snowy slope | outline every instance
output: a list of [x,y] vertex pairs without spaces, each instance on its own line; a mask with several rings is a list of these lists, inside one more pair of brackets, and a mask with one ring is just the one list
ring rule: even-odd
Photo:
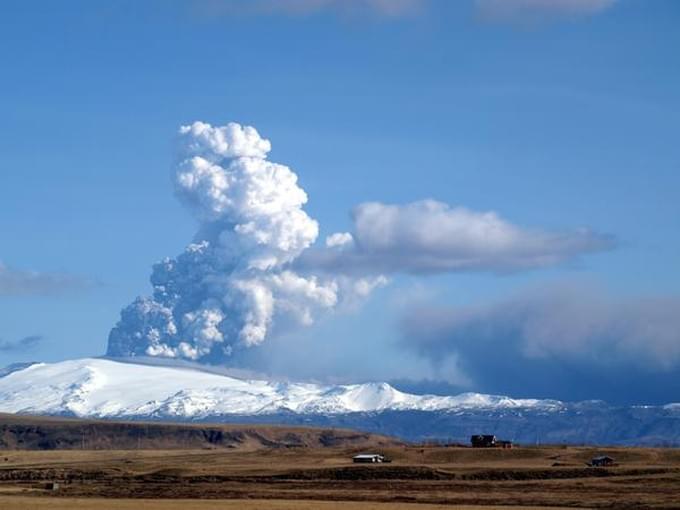
[[50,364],[37,363],[0,378],[0,412],[67,415],[114,418],[148,417],[162,419],[197,419],[230,415],[264,415],[284,412],[331,415],[385,411],[434,411],[523,409],[558,411],[563,408],[562,402],[546,400],[522,400],[472,393],[449,397],[406,394],[385,383],[374,383],[332,386],[242,379],[195,369],[167,366],[153,366],[100,359],[79,359]]
[[613,406],[601,401],[563,403],[553,400],[514,399],[508,397],[469,393],[453,396],[414,395],[402,392],[385,383],[373,383],[346,385],[324,385],[270,381],[243,372],[213,367],[179,365],[175,362],[154,360],[118,361],[107,359],[79,359],[50,364],[41,363],[16,365],[0,371],[0,412],[106,418],[193,421],[246,422],[346,427],[392,435],[411,440],[438,438],[466,442],[471,434],[490,433],[522,443],[618,444],[623,445],[680,446],[680,403],[661,406]]

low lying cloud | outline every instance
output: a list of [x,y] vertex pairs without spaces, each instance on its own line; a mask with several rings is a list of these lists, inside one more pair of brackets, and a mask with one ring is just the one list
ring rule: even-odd
[[402,320],[403,343],[407,348],[430,360],[436,366],[453,355],[476,390],[489,392],[574,399],[598,397],[614,401],[641,402],[678,400],[680,382],[680,296],[615,300],[601,289],[585,285],[560,285],[554,287],[526,292],[490,305],[446,308],[426,307],[410,310]]
[[420,9],[426,0],[194,0],[194,5],[201,13],[211,15],[227,15],[231,14],[246,15],[273,15],[280,14],[300,16],[306,16],[324,12],[331,12],[343,15],[373,15],[394,18],[412,14]]
[[0,339],[0,352],[11,352],[28,350],[38,345],[43,341],[43,337],[39,335],[32,335],[13,341],[8,341]]
[[24,270],[9,267],[0,262],[0,296],[35,296],[56,295],[76,291],[86,290],[95,284],[90,280],[79,276],[62,273],[48,273]]
[[558,18],[594,15],[604,11],[614,5],[617,0],[475,0],[476,9],[482,18],[486,20],[500,22],[533,22]]
[[433,273],[478,271],[509,272],[550,266],[574,259],[581,255],[611,249],[615,240],[610,236],[597,233],[585,228],[566,231],[551,231],[517,226],[503,219],[495,212],[479,212],[431,200],[424,200],[403,205],[393,205],[374,202],[361,204],[353,210],[353,232],[336,233],[326,238],[326,248],[309,251],[302,260],[303,264],[322,267],[328,270],[350,273]]

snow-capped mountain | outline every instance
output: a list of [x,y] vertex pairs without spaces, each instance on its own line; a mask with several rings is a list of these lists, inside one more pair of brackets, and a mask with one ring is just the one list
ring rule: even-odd
[[326,385],[250,380],[183,367],[157,366],[119,362],[106,359],[88,358],[50,364],[38,363],[11,372],[0,379],[0,412],[42,414],[68,414],[80,417],[125,418],[145,416],[172,419],[201,419],[211,416],[234,415],[257,415],[287,412],[302,414],[343,414],[360,412],[401,411],[435,411],[469,409],[514,409],[525,408],[557,410],[564,405],[559,401],[516,400],[505,397],[469,393],[449,397],[410,394],[399,391],[386,383],[373,383],[346,385]]
[[523,442],[615,443],[626,444],[680,444],[680,409],[678,405],[617,408],[602,402],[566,403],[554,400],[514,399],[508,397],[468,393],[452,396],[416,395],[402,392],[386,383],[340,385],[282,382],[242,377],[185,366],[149,365],[94,358],[15,366],[0,375],[0,412],[28,414],[61,415],[96,418],[210,421],[244,421],[294,423],[349,427],[396,435],[409,439],[436,437],[462,441],[475,433],[492,433]]

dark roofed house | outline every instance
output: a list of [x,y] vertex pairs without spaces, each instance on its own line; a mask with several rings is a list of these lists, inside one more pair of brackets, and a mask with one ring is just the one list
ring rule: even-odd
[[472,447],[479,448],[488,448],[496,446],[496,435],[471,435],[471,441]]
[[608,456],[604,455],[600,456],[598,456],[593,458],[591,461],[590,465],[593,467],[603,467],[612,466],[614,463],[614,459]]

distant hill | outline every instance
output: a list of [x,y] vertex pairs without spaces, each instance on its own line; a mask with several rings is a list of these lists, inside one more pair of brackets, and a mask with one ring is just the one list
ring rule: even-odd
[[224,448],[250,450],[265,448],[315,448],[338,447],[377,448],[399,445],[399,441],[383,436],[344,429],[259,425],[184,424],[91,420],[13,415],[0,413],[0,449],[21,450],[84,449],[181,449]]

